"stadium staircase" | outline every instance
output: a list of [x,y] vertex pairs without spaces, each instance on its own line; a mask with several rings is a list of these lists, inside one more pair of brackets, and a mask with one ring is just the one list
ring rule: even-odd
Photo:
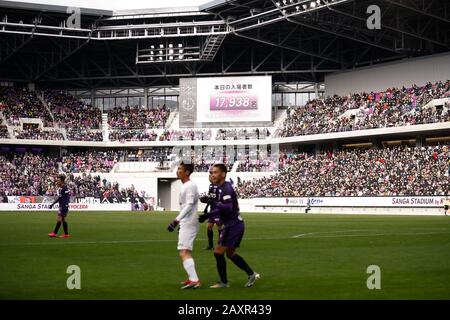
[[273,126],[273,130],[272,130],[270,135],[269,138],[275,138],[277,134],[278,130],[282,128],[285,120],[287,119],[287,110],[283,109],[284,110],[277,110],[274,121]]
[[178,129],[179,127],[179,112],[177,111],[172,111],[169,116],[166,122],[165,128],[172,129]]
[[109,138],[110,128],[108,122],[108,114],[106,113],[102,113],[102,127],[103,141],[110,141]]
[[52,120],[56,127],[57,124],[55,122],[54,116],[50,108],[44,98],[44,93],[42,92],[37,92],[36,95],[40,101],[46,109],[50,115]]
[[0,119],[4,120],[3,121],[3,126],[4,124],[7,128],[8,133],[9,137],[8,138],[14,137],[13,136],[13,130],[8,124],[5,117],[4,116],[2,112],[0,112]]
[[211,35],[207,37],[201,51],[200,60],[207,61],[213,61],[215,56],[219,50],[224,40],[226,35],[222,34],[219,34],[215,35]]

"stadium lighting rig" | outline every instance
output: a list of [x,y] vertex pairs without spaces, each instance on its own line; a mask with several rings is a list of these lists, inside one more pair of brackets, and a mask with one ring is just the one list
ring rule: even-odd
[[187,45],[187,46],[180,41],[178,42],[169,42],[167,41],[163,43],[151,44],[150,46],[146,46],[146,48],[140,48],[138,42],[137,47],[137,53],[136,62],[137,64],[150,63],[185,62],[188,61],[200,61],[200,46],[191,45]]
[[286,20],[291,17],[309,13],[350,1],[351,0],[272,0],[273,8],[263,12],[245,17],[228,23],[233,33],[236,32],[257,28],[284,20]]

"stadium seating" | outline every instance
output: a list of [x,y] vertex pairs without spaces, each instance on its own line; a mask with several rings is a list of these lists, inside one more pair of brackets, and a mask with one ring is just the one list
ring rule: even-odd
[[[450,121],[450,109],[427,109],[423,106],[432,99],[450,96],[450,79],[444,82],[428,83],[424,86],[413,86],[409,88],[390,88],[383,92],[354,94],[342,97],[335,95],[322,100],[318,99],[310,101],[304,106],[289,110],[288,117],[282,127],[278,130],[277,135],[282,137],[357,130],[402,126],[427,123]],[[352,114],[345,114],[349,110],[357,111]]]
[[45,127],[53,127],[53,121],[49,112],[37,96],[36,93],[25,88],[5,87],[0,87],[0,111],[6,119],[8,125],[15,126],[19,126],[20,124],[19,118],[41,118]]
[[216,136],[216,140],[236,140],[261,139],[265,139],[270,136],[270,131],[266,128],[261,129],[257,128],[255,129],[249,129],[251,130],[243,129],[219,129]]
[[[26,152],[22,153],[10,152],[4,154],[0,154],[0,195],[13,196],[23,195],[30,196],[55,196],[57,191],[55,184],[55,177],[60,173],[59,168],[60,165],[67,174],[66,182],[73,197],[95,197],[103,199],[108,198],[114,198],[121,200],[131,196],[142,196],[142,193],[134,189],[134,187],[120,189],[118,183],[102,179],[97,175],[92,175],[88,172],[105,172],[114,165],[116,153],[112,152],[95,152],[91,153],[81,152],[70,153],[61,159],[49,155]],[[74,172],[84,172],[80,175],[75,175]]]
[[450,154],[446,147],[440,146],[412,147],[400,146],[399,147],[361,150],[360,149],[339,151],[334,153],[326,152],[315,155],[304,153],[281,154],[279,160],[281,170],[278,174],[260,179],[242,181],[238,181],[237,191],[242,198],[263,197],[332,196],[366,196],[431,195],[444,195],[450,193],[449,174],[449,166]]

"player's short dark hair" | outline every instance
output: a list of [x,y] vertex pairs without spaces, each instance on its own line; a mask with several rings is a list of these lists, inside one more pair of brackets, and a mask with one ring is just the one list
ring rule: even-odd
[[66,176],[62,174],[60,175],[59,176],[58,174],[57,179],[59,179],[63,182],[65,182]]
[[187,163],[181,162],[180,165],[181,166],[183,167],[185,171],[189,171],[189,176],[194,170],[194,165],[191,163]]
[[213,167],[219,168],[222,172],[226,173],[228,172],[227,169],[226,165],[221,163],[217,164],[214,164]]

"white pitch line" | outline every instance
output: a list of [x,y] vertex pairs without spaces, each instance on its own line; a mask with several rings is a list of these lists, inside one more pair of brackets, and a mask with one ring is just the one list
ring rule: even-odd
[[[367,232],[376,232],[376,230],[343,230],[324,232],[313,232],[295,235],[288,237],[272,237],[244,238],[244,240],[258,241],[263,240],[280,240],[297,239],[334,238],[357,237],[367,237],[390,236],[422,235],[445,234],[450,234],[450,230],[446,229],[441,230],[447,230],[447,232],[418,232],[396,233],[350,234],[339,234],[337,233]],[[56,240],[57,241],[51,242],[16,243],[0,243],[0,247],[17,246],[30,246],[53,245],[70,245],[101,244],[124,244],[162,242],[177,242],[177,239],[158,239],[136,240],[116,240],[94,241],[74,241]],[[200,238],[196,241],[206,241],[207,239]]]

